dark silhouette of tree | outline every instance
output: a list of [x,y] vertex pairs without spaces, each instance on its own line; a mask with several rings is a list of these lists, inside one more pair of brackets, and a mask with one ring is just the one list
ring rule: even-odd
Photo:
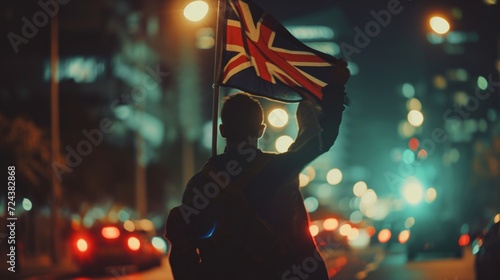
[[0,113],[0,133],[1,137],[0,144],[0,157],[1,165],[5,171],[7,166],[15,166],[16,170],[16,179],[18,187],[16,189],[17,197],[28,194],[35,199],[45,199],[50,192],[50,140],[44,131],[31,120],[25,117],[15,117],[12,121]]

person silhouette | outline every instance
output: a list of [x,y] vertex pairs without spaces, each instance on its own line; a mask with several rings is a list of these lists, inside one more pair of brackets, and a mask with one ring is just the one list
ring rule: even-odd
[[331,148],[338,136],[346,97],[344,87],[350,76],[346,61],[339,60],[332,74],[332,79],[323,89],[323,95],[320,105],[307,99],[300,102],[296,113],[299,129],[297,137],[286,153],[279,154],[263,152],[258,147],[258,140],[264,134],[265,128],[263,110],[258,100],[245,93],[237,93],[224,98],[221,113],[222,123],[219,128],[222,137],[226,139],[226,148],[224,153],[210,158],[201,171],[195,174],[188,183],[183,195],[181,206],[172,209],[167,220],[165,236],[171,245],[169,259],[175,280],[194,279],[319,279],[328,279],[327,269],[309,229],[309,218],[299,188],[298,176],[305,166]]

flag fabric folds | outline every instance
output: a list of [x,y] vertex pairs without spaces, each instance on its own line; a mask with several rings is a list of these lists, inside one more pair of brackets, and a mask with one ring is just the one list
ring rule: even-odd
[[317,101],[322,99],[322,89],[329,81],[337,60],[333,57],[315,50],[307,46],[294,37],[290,32],[273,17],[251,1],[245,0],[226,0],[225,12],[219,20],[223,20],[222,31],[222,40],[221,67],[217,81],[219,85],[235,88],[257,95],[284,102],[295,102],[304,99],[312,99]]

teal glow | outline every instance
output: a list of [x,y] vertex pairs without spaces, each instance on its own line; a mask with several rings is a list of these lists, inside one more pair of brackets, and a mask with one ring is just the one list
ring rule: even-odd
[[123,222],[124,222],[130,219],[130,215],[126,210],[122,209],[118,212],[118,219]]
[[402,156],[402,160],[407,164],[412,164],[415,160],[415,153],[412,151],[408,149],[407,149],[403,152]]
[[488,82],[485,77],[479,76],[477,80],[477,86],[482,90],[486,90],[488,87]]
[[317,210],[319,206],[319,201],[314,197],[309,197],[305,199],[304,202],[305,207],[308,212],[311,213]]
[[408,83],[404,83],[406,84],[403,84],[402,89],[403,96],[404,96],[409,99],[413,98],[415,94],[415,89],[412,84]]
[[444,42],[444,41],[443,37],[434,33],[431,32],[427,34],[427,39],[429,43],[434,44],[440,44]]
[[403,195],[407,202],[413,205],[415,205],[421,202],[423,198],[424,194],[422,185],[417,181],[415,180],[416,181],[411,181],[406,184],[403,189]]
[[117,118],[123,120],[129,117],[131,112],[130,107],[126,105],[121,105],[123,106],[117,106],[114,111]]
[[25,211],[30,211],[32,208],[32,203],[28,198],[24,198],[22,202],[22,206]]
[[164,239],[159,237],[153,237],[152,240],[152,245],[158,250],[163,253],[166,253],[167,249],[167,245]]

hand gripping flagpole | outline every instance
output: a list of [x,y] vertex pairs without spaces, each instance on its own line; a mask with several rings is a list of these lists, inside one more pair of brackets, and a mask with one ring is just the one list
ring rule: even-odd
[[213,112],[212,116],[213,120],[212,135],[212,157],[217,155],[218,124],[218,114],[219,108],[220,88],[219,81],[220,77],[223,47],[223,37],[224,31],[223,29],[225,17],[226,3],[227,0],[219,0],[218,5],[217,14],[216,31],[215,58],[214,67],[213,99]]

